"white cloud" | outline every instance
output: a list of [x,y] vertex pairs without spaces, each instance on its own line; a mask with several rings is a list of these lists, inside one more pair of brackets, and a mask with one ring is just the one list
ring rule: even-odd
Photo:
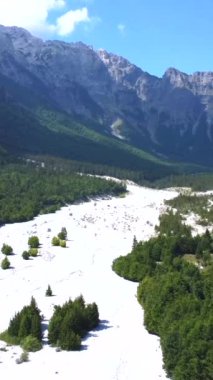
[[118,31],[122,34],[124,34],[126,29],[126,26],[123,24],[118,24],[117,27]]
[[63,36],[65,36],[73,32],[77,24],[81,22],[90,22],[90,18],[86,7],[74,10],[70,10],[59,16],[52,22],[48,21],[48,16],[51,11],[60,11],[60,13],[67,8],[67,4],[66,0],[0,0],[0,24],[8,26],[16,26],[23,27],[31,31],[41,35],[42,33],[51,34],[57,34]]
[[59,35],[63,36],[68,35],[74,31],[76,25],[81,22],[89,22],[90,20],[88,13],[87,7],[83,7],[85,8],[75,10],[71,10],[66,13],[57,19],[56,31],[57,31]]

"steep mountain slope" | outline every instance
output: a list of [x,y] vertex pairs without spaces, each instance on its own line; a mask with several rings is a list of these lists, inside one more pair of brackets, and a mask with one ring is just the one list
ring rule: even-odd
[[[132,105],[132,125],[137,126],[140,132],[146,132],[148,135],[146,142],[148,147],[153,151],[178,159],[213,164],[213,73],[196,73],[192,75],[185,74],[175,69],[171,68],[167,70],[161,79],[150,75],[144,72],[121,57],[110,54],[104,51],[100,51],[99,54],[101,58],[106,65],[111,76],[119,85],[123,85],[130,92],[134,91],[140,103],[140,117],[136,104]],[[140,139],[137,143],[132,134],[133,143],[144,145]]]
[[20,104],[28,107],[35,112],[41,104],[48,108],[63,112],[71,116],[75,120],[102,134],[116,139],[146,150],[169,159],[175,159],[212,166],[213,159],[213,73],[197,73],[190,75],[182,73],[175,69],[168,69],[162,79],[150,75],[121,57],[108,53],[104,50],[96,51],[82,43],[68,43],[57,41],[44,41],[34,37],[28,32],[22,28],[0,26],[0,86],[3,86],[2,93],[8,90],[8,82],[11,88],[18,85],[22,87],[21,97],[15,95],[16,104],[18,99]]
[[[40,99],[35,92],[13,82],[8,81],[5,77],[0,76],[0,82],[4,82],[4,87],[0,88],[0,160],[5,161],[6,157],[5,152],[21,157],[31,156],[49,156],[82,162],[82,167],[89,171],[94,170],[94,165],[97,166],[95,172],[100,173],[109,173],[113,174],[112,168],[136,172],[140,172],[139,177],[151,180],[173,173],[178,173],[179,171],[177,164],[170,164],[152,155],[107,135],[98,133],[98,132],[86,127],[81,123],[66,113],[57,110],[44,98]],[[72,163],[78,171],[81,166],[76,163]],[[184,167],[184,171],[189,169]]]

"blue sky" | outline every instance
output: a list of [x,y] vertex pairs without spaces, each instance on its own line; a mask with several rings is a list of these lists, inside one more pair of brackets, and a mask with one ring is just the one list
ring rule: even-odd
[[0,0],[0,23],[4,25],[15,25],[25,27],[34,34],[46,39],[60,39],[72,42],[80,40],[96,49],[103,48],[110,52],[123,56],[144,70],[161,77],[168,67],[174,67],[187,73],[192,73],[196,71],[213,71],[213,51],[212,47],[213,35],[213,0],[110,0]]

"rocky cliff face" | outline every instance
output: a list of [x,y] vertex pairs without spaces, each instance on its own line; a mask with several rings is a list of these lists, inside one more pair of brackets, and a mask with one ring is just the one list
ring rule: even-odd
[[56,106],[68,113],[93,122],[100,130],[124,140],[134,145],[170,158],[213,164],[213,72],[188,75],[173,68],[168,69],[162,78],[158,78],[143,71],[122,57],[111,54],[103,50],[96,51],[82,43],[68,43],[56,41],[44,41],[34,37],[28,32],[22,28],[0,26],[0,74],[5,77],[49,98]]

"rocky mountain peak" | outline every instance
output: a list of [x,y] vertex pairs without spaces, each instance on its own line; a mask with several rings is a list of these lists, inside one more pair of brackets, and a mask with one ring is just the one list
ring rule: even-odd
[[111,76],[116,82],[124,85],[130,88],[135,85],[136,82],[138,78],[143,72],[140,68],[131,63],[126,59],[121,56],[110,53],[102,49],[101,49],[97,51],[97,53],[106,66]]
[[81,42],[71,43],[60,41],[44,41],[33,36],[23,28],[0,26],[0,71],[1,75],[30,90],[45,93],[58,108],[72,115],[78,115],[93,124],[99,125],[106,132],[139,147],[175,158],[180,154],[186,160],[189,156],[198,161],[198,152],[200,152],[200,141],[205,147],[205,154],[212,160],[213,154],[212,148],[213,134],[213,72],[199,72],[189,75],[174,68],[169,68],[162,78],[155,77],[144,71],[121,56],[110,53],[103,49],[97,51]]
[[163,79],[164,82],[165,80],[169,82],[171,86],[181,88],[188,87],[189,81],[189,77],[187,74],[180,71],[174,68],[168,68],[165,73],[162,79]]
[[27,50],[31,49],[35,49],[35,47],[42,46],[43,42],[42,40],[38,38],[33,36],[31,33],[26,30],[25,29],[13,26],[14,27],[8,27],[0,26],[0,33],[1,35],[5,35],[9,38],[13,45],[15,49],[21,52],[25,52],[26,48]]

